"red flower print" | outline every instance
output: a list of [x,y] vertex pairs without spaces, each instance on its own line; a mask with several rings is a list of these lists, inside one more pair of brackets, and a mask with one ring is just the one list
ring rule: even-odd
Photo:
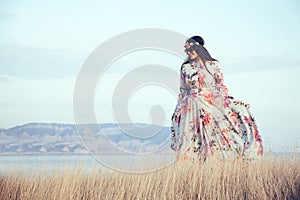
[[254,129],[254,136],[256,141],[261,142],[262,142],[261,135],[260,137],[259,132],[257,126],[255,126]]
[[234,112],[231,112],[231,116],[235,117],[236,119],[238,116],[238,114]]
[[209,89],[205,89],[201,91],[200,94],[200,95],[204,97],[207,102],[212,105],[213,104],[212,100],[213,94],[211,90]]
[[252,125],[253,122],[251,118],[246,116],[244,116],[244,120],[250,125]]
[[227,131],[229,130],[224,128],[221,130],[223,134],[227,135],[229,131]]
[[200,75],[198,79],[199,88],[202,84],[203,84],[206,77],[206,75],[204,74],[202,75]]
[[212,97],[212,91],[208,89],[205,89],[201,91],[201,95],[206,98],[208,99]]
[[227,87],[223,85],[223,91],[225,94],[229,94],[229,91]]
[[206,112],[205,113],[203,117],[204,125],[206,125],[210,123],[211,122],[211,118],[210,113]]
[[180,107],[181,107],[181,115],[186,115],[188,111],[188,107],[187,100],[186,98],[182,103]]
[[230,144],[229,144],[231,140],[231,139],[225,136],[222,138],[223,145],[224,144],[229,147],[230,147]]
[[225,96],[224,101],[224,105],[223,103],[224,108],[229,107],[230,103],[230,99],[229,98]]
[[195,91],[193,91],[193,92],[189,94],[193,97],[197,97],[197,94],[199,94]]

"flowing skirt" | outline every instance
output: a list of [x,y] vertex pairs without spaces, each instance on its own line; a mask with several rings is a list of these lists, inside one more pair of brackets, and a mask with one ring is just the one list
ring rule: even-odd
[[172,117],[171,129],[172,133],[171,140],[171,147],[177,154],[177,158],[183,160],[206,160],[208,157],[213,156],[220,159],[253,158],[260,156],[263,152],[262,140],[258,130],[257,125],[252,115],[249,110],[250,105],[240,101],[231,101],[225,109],[212,105],[208,104],[199,97],[190,96],[186,96],[177,107],[177,108]]

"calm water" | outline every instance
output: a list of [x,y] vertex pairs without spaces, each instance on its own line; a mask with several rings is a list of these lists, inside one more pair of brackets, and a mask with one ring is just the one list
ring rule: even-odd
[[130,155],[116,154],[102,154],[97,156],[87,155],[4,155],[0,155],[0,171],[2,174],[13,173],[27,174],[32,172],[39,173],[44,172],[63,171],[76,170],[80,169],[84,172],[99,171],[113,171],[138,172],[144,172],[156,170],[171,165],[175,160],[175,155],[173,154],[148,155],[144,154]]

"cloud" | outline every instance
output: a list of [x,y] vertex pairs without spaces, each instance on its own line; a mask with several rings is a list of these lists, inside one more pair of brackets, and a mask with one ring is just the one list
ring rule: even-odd
[[[78,51],[59,48],[53,49],[45,47],[38,47],[31,45],[26,45],[10,42],[5,43],[1,42],[0,45],[0,67],[1,73],[11,77],[13,76],[21,78],[39,79],[58,78],[68,77],[72,76],[76,76],[77,72],[85,58],[86,54],[82,52]],[[9,77],[3,77],[1,79],[6,79]]]
[[17,15],[17,13],[11,10],[6,10],[8,9],[5,10],[1,9],[0,12],[0,18],[8,18],[13,17]]
[[14,76],[8,75],[0,74],[0,84],[2,82],[6,82],[15,81],[22,80],[19,78]]
[[0,125],[0,127],[4,127],[13,126],[17,124],[31,122],[71,122],[73,121],[72,108],[72,98],[74,83],[74,79],[58,79],[38,80],[22,79],[5,75],[0,75],[1,79],[6,81],[0,81],[0,115],[3,116]]
[[232,73],[240,73],[257,71],[274,70],[280,69],[295,68],[300,68],[300,57],[296,53],[294,54],[286,54],[270,55],[270,54],[255,56],[251,56],[244,58],[226,58],[225,57],[223,61],[219,61],[221,62],[221,69],[224,71]]

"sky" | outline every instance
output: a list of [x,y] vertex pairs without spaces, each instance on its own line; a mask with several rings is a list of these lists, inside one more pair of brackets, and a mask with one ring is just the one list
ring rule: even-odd
[[[86,59],[101,44],[111,38],[125,32],[143,28],[167,29],[187,36],[200,35],[204,38],[206,47],[212,56],[220,61],[225,83],[234,97],[249,103],[266,146],[271,149],[284,148],[292,148],[300,142],[299,129],[300,95],[297,88],[300,72],[300,2],[296,0],[279,1],[239,1],[235,0],[227,1],[162,1],[154,0],[145,2],[141,1],[44,1],[30,0],[26,1],[0,0],[0,128],[7,128],[32,122],[74,123],[73,102],[73,95],[76,79]],[[112,64],[98,83],[98,89],[95,93],[95,112],[100,123],[115,122],[111,111],[112,95],[119,80],[131,70],[138,66],[152,63],[163,64],[178,72],[184,59],[161,51],[148,51],[144,50],[132,53],[122,57]],[[129,102],[129,115],[134,122],[149,122],[150,111],[153,105],[161,105],[164,109],[166,118],[165,125],[170,126],[169,120],[176,105],[176,95],[155,84],[142,87],[133,94]]]

